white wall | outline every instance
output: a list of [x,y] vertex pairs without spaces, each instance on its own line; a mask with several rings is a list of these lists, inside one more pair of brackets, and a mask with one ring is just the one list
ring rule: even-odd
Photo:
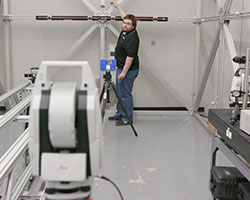
[[[169,23],[150,23],[138,22],[138,31],[140,35],[141,43],[140,49],[142,51],[152,67],[156,68],[159,72],[171,85],[180,95],[183,98],[191,105],[192,78],[193,74],[192,74],[194,51],[194,25],[191,23],[167,22]],[[175,1],[148,1],[150,0],[142,1],[137,0],[132,3],[125,3],[124,5],[126,9],[138,16],[167,16],[171,18],[177,17],[179,18],[194,17],[195,13],[195,1],[185,1],[181,0]],[[136,106],[148,107],[175,106],[181,106],[163,86],[150,73],[145,70],[145,66],[141,66],[141,70],[140,75],[135,85],[135,92]],[[155,46],[150,43],[153,41],[157,42]],[[125,4],[131,7],[126,8]]]
[[[193,73],[194,43],[194,25],[191,23],[179,22],[157,23],[138,22],[138,31],[140,36],[141,44],[140,48],[150,61],[150,65],[158,70],[161,74],[186,101],[191,104],[192,79]],[[52,21],[36,21],[32,19],[26,20],[16,19],[11,22],[12,32],[12,43],[13,73],[14,85],[17,85],[24,81],[23,74],[29,72],[29,67],[38,66],[42,60],[57,60],[63,55],[80,36],[84,32],[90,27],[93,22]],[[123,3],[123,7],[126,12],[134,14],[138,16],[167,16],[171,18],[176,17],[183,18],[196,16],[196,0],[178,0],[174,1],[168,0],[138,0],[130,1],[128,0]],[[93,15],[80,0],[45,0],[41,1],[27,0],[11,0],[10,13],[14,15],[35,15],[39,14],[76,15]],[[140,107],[158,107],[181,106],[163,86],[150,73],[145,70],[145,66],[141,65],[140,75],[135,83],[134,96],[135,94],[135,106]],[[99,76],[99,30],[97,29],[79,48],[70,58],[70,60],[88,60],[95,72],[95,76]],[[107,28],[106,33],[106,39],[107,51],[109,44],[116,44],[116,38]],[[111,22],[115,27],[120,30],[121,22]],[[99,0],[91,1],[98,8]],[[150,43],[153,41],[157,42],[155,46]],[[119,15],[116,10],[113,15]],[[1,73],[4,67],[1,64]]]

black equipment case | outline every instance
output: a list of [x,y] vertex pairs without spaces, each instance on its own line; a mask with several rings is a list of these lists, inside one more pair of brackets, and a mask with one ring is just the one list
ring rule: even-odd
[[216,198],[217,198],[221,200],[237,200],[238,196],[238,183],[243,182],[247,182],[247,179],[242,175],[238,169],[234,167],[213,166],[210,172],[210,190],[215,199]]
[[246,183],[239,183],[238,191],[239,190],[238,196],[238,200],[250,200],[250,183],[248,182]]

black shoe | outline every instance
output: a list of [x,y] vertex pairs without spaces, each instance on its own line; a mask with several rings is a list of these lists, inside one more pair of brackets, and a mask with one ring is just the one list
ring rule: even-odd
[[115,116],[108,117],[108,120],[113,121],[121,120],[121,117],[119,116],[113,115]]
[[122,119],[117,121],[116,121],[115,125],[118,126],[124,126],[132,124],[128,121],[126,121]]

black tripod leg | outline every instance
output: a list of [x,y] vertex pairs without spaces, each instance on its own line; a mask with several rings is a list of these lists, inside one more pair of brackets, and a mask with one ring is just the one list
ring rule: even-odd
[[[107,99],[107,95],[106,95],[105,96],[102,106],[101,110],[102,120],[103,121],[105,113],[105,110],[107,101],[106,97]],[[107,89],[108,91],[106,83],[104,83],[104,90],[103,94],[106,94],[104,93],[108,94],[107,93]],[[101,98],[101,100],[100,103],[102,100]]]
[[106,82],[104,82],[101,93],[99,101],[100,101],[100,104],[103,98],[104,93],[106,84]]
[[110,84],[107,83],[107,103],[111,103],[110,100]]
[[120,97],[117,92],[117,91],[113,82],[110,82],[110,83],[112,87],[119,102],[128,120],[130,124],[132,129],[133,129],[135,135],[137,138],[138,135],[136,131],[130,118],[129,117],[127,112]]

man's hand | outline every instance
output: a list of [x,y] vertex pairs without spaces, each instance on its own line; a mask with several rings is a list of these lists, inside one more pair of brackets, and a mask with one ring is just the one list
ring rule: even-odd
[[116,8],[118,8],[120,6],[116,3],[118,2],[112,1],[111,0],[110,5]]
[[123,80],[125,78],[126,74],[127,73],[121,72],[118,76],[118,80]]

